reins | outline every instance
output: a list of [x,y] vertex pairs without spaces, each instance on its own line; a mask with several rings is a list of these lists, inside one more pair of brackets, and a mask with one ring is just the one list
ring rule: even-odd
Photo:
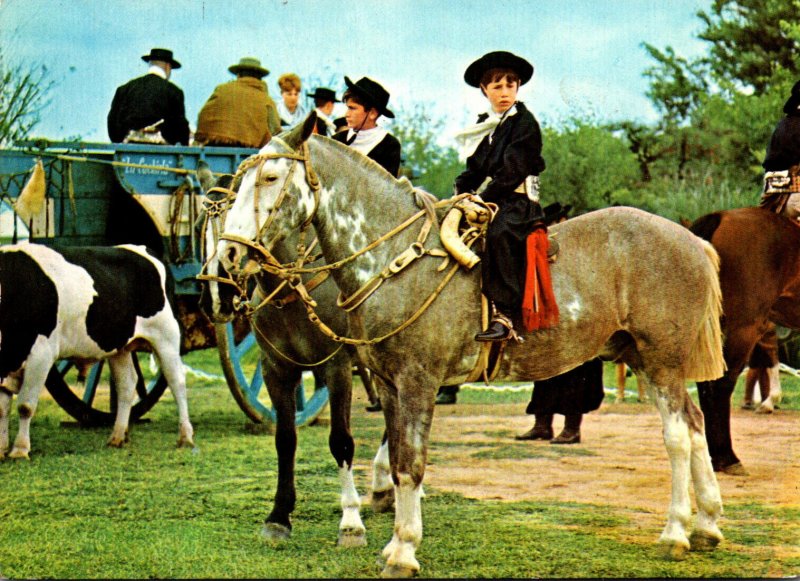
[[[251,258],[240,272],[239,279],[246,279],[261,270],[279,277],[283,281],[279,287],[288,284],[302,301],[312,322],[327,336],[335,342],[353,345],[374,345],[394,336],[415,322],[429,307],[456,273],[460,265],[456,262],[433,291],[407,320],[388,333],[369,339],[343,337],[337,334],[321,320],[315,310],[317,304],[309,293],[308,283],[303,282],[301,274],[326,274],[351,262],[407,229],[421,218],[428,215],[415,241],[383,269],[349,297],[339,294],[336,305],[350,312],[357,308],[387,279],[397,274],[423,256],[441,257],[444,263],[436,270],[443,271],[449,260],[449,254],[441,248],[426,249],[424,245],[434,223],[426,210],[419,211],[385,234],[343,259],[317,267],[307,267],[309,249],[305,248],[304,237],[318,210],[320,201],[320,182],[311,164],[308,143],[304,141],[300,152],[295,151],[279,138],[272,138],[291,151],[286,153],[273,152],[257,154],[243,161],[237,170],[234,181],[256,166],[256,176],[254,186],[254,215],[257,233],[253,240],[238,235],[223,233],[219,235],[220,239],[239,243],[256,252],[257,258]],[[314,208],[299,227],[298,261],[281,264],[264,245],[262,241],[273,222],[285,198],[298,161],[305,166],[306,180],[314,195]],[[261,186],[266,185],[262,172],[265,162],[274,159],[288,159],[292,161],[278,196],[263,224],[259,227],[260,213],[259,206]],[[260,309],[271,302],[277,290],[253,307],[252,300],[238,302],[237,308],[245,309],[249,320]],[[463,194],[432,204],[434,210],[452,206],[462,199],[471,197],[471,194]],[[219,277],[218,282],[234,284],[241,293],[242,287],[233,280]],[[467,242],[470,246],[478,237],[473,237]]]

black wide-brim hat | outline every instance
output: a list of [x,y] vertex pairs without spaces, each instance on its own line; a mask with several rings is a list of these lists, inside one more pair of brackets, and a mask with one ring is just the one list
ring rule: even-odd
[[800,80],[792,87],[791,95],[784,105],[783,111],[787,114],[797,111],[798,107],[800,107]]
[[469,85],[477,88],[480,87],[480,81],[486,71],[496,68],[512,69],[520,78],[520,85],[523,85],[529,81],[533,75],[534,69],[533,65],[523,58],[506,51],[494,51],[484,55],[469,65],[464,74],[464,79]]
[[362,77],[357,83],[353,83],[346,75],[344,78],[348,89],[358,94],[382,115],[391,118],[395,117],[394,113],[387,108],[390,94],[378,83],[366,77]]
[[162,61],[170,63],[173,69],[181,68],[181,64],[173,58],[173,53],[171,50],[160,48],[152,48],[149,55],[145,55],[141,57],[143,61],[150,62],[151,60]]
[[567,217],[573,206],[568,204],[563,207],[559,202],[555,202],[542,209],[545,216],[545,221],[548,223],[554,223],[562,219]]
[[327,101],[336,102],[340,102],[336,97],[336,92],[328,88],[320,87],[322,88],[316,88],[314,93],[307,93],[307,98],[318,98]]

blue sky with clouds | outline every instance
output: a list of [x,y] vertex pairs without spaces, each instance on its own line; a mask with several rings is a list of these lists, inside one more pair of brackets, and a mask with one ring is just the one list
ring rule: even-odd
[[661,48],[670,45],[681,55],[694,56],[705,52],[705,43],[695,38],[702,25],[695,12],[708,8],[712,0],[493,0],[375,0],[350,2],[327,0],[0,0],[0,36],[6,58],[44,63],[58,84],[36,134],[53,138],[80,136],[89,141],[108,141],[104,122],[116,86],[147,71],[140,57],[154,47],[171,48],[183,66],[170,79],[184,90],[188,120],[194,129],[199,110],[216,85],[232,78],[226,68],[244,56],[256,56],[271,73],[266,79],[273,97],[278,100],[277,77],[284,72],[295,72],[305,79],[330,80],[340,96],[345,73],[354,80],[366,75],[380,81],[391,93],[390,108],[410,111],[415,103],[425,103],[433,118],[446,119],[448,133],[472,121],[487,104],[477,91],[463,83],[463,71],[472,60],[491,50],[508,50],[529,59],[536,67],[533,79],[519,94],[543,123],[554,122],[568,114],[591,109],[607,119],[654,119],[655,114],[644,94],[648,84],[641,74],[652,63],[640,43],[647,42]]

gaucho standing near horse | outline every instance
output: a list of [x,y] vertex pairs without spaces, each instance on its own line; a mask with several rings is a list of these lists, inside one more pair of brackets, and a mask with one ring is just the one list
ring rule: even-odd
[[784,105],[783,110],[786,115],[777,124],[771,137],[763,164],[765,171],[764,186],[760,206],[780,214],[785,214],[789,217],[795,219],[800,215],[800,202],[790,200],[793,194],[800,193],[800,80],[793,87],[789,98]]

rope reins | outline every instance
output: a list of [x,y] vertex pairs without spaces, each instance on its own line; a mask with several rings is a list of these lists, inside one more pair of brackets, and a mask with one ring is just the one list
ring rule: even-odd
[[[246,278],[261,270],[279,277],[297,293],[306,308],[309,318],[326,336],[339,343],[354,345],[373,345],[399,333],[417,320],[433,302],[456,273],[460,265],[456,262],[432,292],[408,319],[386,334],[370,339],[360,339],[340,336],[321,320],[315,310],[317,304],[310,295],[300,275],[314,273],[325,273],[338,269],[377,247],[406,229],[423,217],[427,216],[415,241],[378,274],[374,276],[349,298],[340,294],[336,305],[350,312],[364,302],[386,279],[399,273],[410,264],[424,256],[433,256],[443,258],[443,263],[437,270],[442,271],[447,265],[449,254],[440,248],[427,249],[423,246],[434,223],[426,210],[419,211],[385,234],[348,256],[335,262],[316,267],[305,267],[306,261],[303,256],[305,249],[303,242],[306,230],[314,218],[320,203],[319,180],[311,164],[308,142],[303,142],[301,151],[295,151],[279,138],[273,138],[289,149],[289,153],[274,152],[257,154],[243,161],[237,170],[235,180],[254,167],[256,171],[254,187],[254,216],[258,234],[252,239],[232,234],[222,233],[219,238],[241,244],[256,252],[256,259],[251,258],[242,268],[239,276]],[[301,242],[298,246],[299,259],[293,263],[281,264],[266,247],[262,241],[273,222],[287,194],[297,162],[302,162],[305,168],[306,179],[314,195],[314,208],[299,227]],[[263,224],[259,226],[260,215],[259,204],[261,187],[266,184],[262,171],[266,161],[280,158],[293,160],[280,191]],[[463,194],[432,204],[433,210],[451,206],[462,199],[467,198],[472,194]],[[266,298],[255,307],[250,306],[253,300],[239,303],[247,311],[248,318],[269,302]],[[478,238],[473,238],[469,243],[473,243]]]

